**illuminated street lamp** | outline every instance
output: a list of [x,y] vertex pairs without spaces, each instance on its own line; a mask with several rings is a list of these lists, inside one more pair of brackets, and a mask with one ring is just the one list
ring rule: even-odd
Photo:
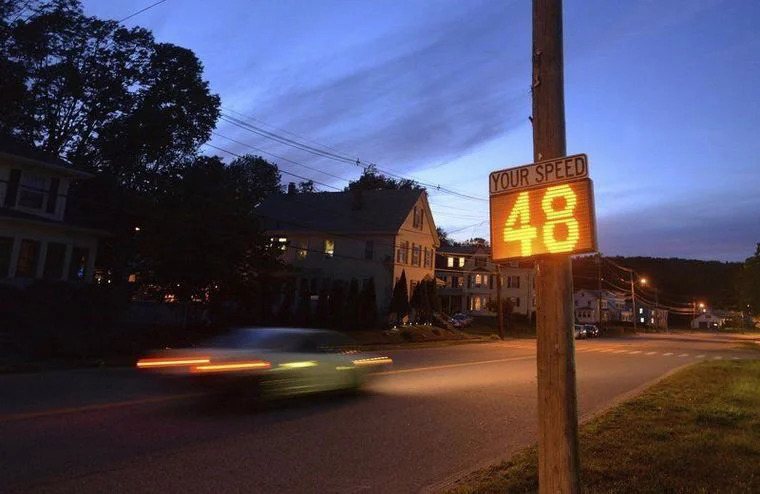
[[642,285],[646,285],[648,281],[647,278],[642,278],[641,277],[640,282]]

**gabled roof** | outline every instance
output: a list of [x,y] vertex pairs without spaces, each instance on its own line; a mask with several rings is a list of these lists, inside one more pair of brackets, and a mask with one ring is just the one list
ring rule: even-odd
[[35,146],[12,136],[0,134],[0,158],[5,158],[11,161],[23,163],[27,165],[43,168],[59,175],[87,178],[93,176],[90,173],[76,169],[68,162],[58,157],[41,150]]
[[[361,192],[360,197],[353,192],[332,192],[281,194],[271,196],[262,202],[256,209],[263,221],[264,229],[271,231],[303,231],[339,233],[397,233],[424,191],[418,190],[377,190]],[[430,212],[424,220],[430,224]]]

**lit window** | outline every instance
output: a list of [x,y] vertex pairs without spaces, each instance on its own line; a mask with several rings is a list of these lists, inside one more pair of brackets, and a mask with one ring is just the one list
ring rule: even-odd
[[642,314],[643,314],[643,308],[639,308],[639,313]]
[[459,268],[464,267],[465,262],[465,258],[463,257],[459,257]]
[[324,244],[324,253],[325,257],[327,257],[332,258],[334,255],[335,245],[333,240],[329,239],[325,239]]
[[447,267],[454,267],[454,257],[448,256],[447,259]]
[[477,274],[475,277],[475,283],[476,285],[480,285],[482,282],[482,278],[480,274]]
[[486,285],[488,284],[488,275],[483,275],[483,284]]

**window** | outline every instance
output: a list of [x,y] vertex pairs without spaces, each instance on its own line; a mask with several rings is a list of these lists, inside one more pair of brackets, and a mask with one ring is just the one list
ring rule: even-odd
[[425,248],[424,253],[424,267],[428,268],[432,267],[433,251],[432,249]]
[[482,278],[482,284],[484,285],[488,285],[489,281],[489,276],[486,274],[484,274]]
[[24,277],[31,278],[35,277],[38,261],[40,247],[40,243],[37,241],[27,239],[23,239],[21,242],[16,271],[16,277]]
[[420,266],[421,260],[421,246],[413,244],[412,245],[412,265],[416,266]]
[[367,240],[365,243],[365,259],[370,260],[374,259],[374,242],[371,240]]
[[330,258],[334,256],[335,247],[334,240],[329,239],[325,239],[324,244],[324,253],[325,257]]
[[406,264],[408,261],[408,257],[409,243],[410,242],[406,241],[399,244],[397,251],[397,263]]
[[422,229],[423,227],[424,210],[421,208],[415,206],[413,210],[413,227],[418,229]]
[[459,268],[464,267],[465,261],[465,257],[459,257]]
[[447,259],[447,267],[451,268],[454,267],[454,257],[448,256]]
[[43,209],[47,183],[45,177],[24,172],[21,176],[19,187],[18,200],[18,206],[33,209]]
[[59,243],[50,242],[47,246],[43,275],[45,279],[61,280],[63,276],[63,269],[66,250],[66,245]]
[[521,303],[521,301],[520,297],[515,297],[514,302],[515,307],[520,307]]
[[456,281],[456,288],[463,288],[464,284],[464,278],[462,277],[454,277],[454,278]]
[[89,252],[87,248],[79,247],[73,247],[72,252],[71,263],[70,263],[68,279],[73,281],[84,280],[85,276],[88,257]]
[[0,237],[0,278],[4,278],[8,276],[10,265],[10,261],[13,244],[14,239],[10,237]]
[[518,276],[508,276],[507,279],[507,288],[520,288],[520,277]]
[[283,237],[281,237],[273,238],[275,237],[271,238],[272,245],[282,252],[286,251],[287,245],[287,238]]

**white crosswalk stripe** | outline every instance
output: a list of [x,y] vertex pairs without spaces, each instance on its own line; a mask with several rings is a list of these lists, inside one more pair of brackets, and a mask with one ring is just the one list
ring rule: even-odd
[[683,353],[678,356],[680,357],[687,357],[690,355],[687,353]]
[[671,352],[666,353],[662,354],[665,356],[670,356],[674,354]]
[[702,354],[698,355],[694,358],[696,358],[700,359],[705,358],[706,355],[705,354]]
[[659,352],[651,351],[649,352],[647,352],[646,355],[653,355],[658,353]]

